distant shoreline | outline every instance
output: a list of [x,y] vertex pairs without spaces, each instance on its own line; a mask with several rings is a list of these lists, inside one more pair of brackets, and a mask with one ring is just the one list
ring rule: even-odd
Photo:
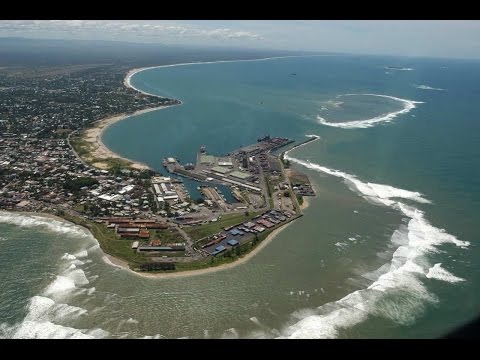
[[313,54],[311,55],[291,55],[268,57],[264,58],[248,59],[224,60],[208,61],[204,61],[184,63],[179,63],[163,65],[159,65],[147,67],[137,68],[131,69],[127,74],[124,80],[124,85],[146,95],[157,96],[157,95],[146,92],[135,87],[131,83],[131,78],[136,74],[143,71],[156,68],[173,67],[192,65],[199,65],[221,63],[244,62],[262,61],[287,58],[312,57],[319,57],[336,56],[332,54]]
[[[103,143],[102,138],[104,131],[109,127],[115,123],[126,119],[129,117],[142,114],[148,112],[162,109],[173,106],[179,106],[183,104],[182,100],[176,99],[179,104],[149,108],[137,111],[132,114],[121,114],[99,120],[94,128],[88,129],[85,133],[84,139],[97,148],[91,152],[95,157],[104,158],[116,158],[130,162],[132,167],[141,170],[152,168],[143,163],[127,158],[116,153],[111,150]],[[194,62],[152,66],[148,67],[134,68],[128,71],[124,79],[123,83],[125,87],[130,88],[145,95],[159,97],[161,96],[147,92],[137,88],[131,84],[131,78],[136,74],[143,71],[156,68],[172,67],[192,65],[196,65],[220,63],[241,62],[263,61],[277,59],[303,57],[328,56],[329,55],[291,55],[272,57],[252,59],[223,60],[202,62]],[[103,166],[96,162],[98,168],[107,168],[107,166]]]

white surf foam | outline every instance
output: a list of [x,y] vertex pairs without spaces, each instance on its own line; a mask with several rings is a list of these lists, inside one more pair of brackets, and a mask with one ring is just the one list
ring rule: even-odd
[[415,69],[411,68],[407,68],[391,67],[386,67],[384,68],[388,70],[399,71],[412,71]]
[[158,334],[151,336],[152,335],[147,335],[141,338],[144,339],[160,339],[164,337],[164,336],[160,334]]
[[89,296],[93,294],[96,290],[96,288],[94,287],[93,287],[86,289],[87,291],[87,295],[89,295]]
[[465,279],[455,276],[445,269],[441,267],[441,263],[437,263],[432,267],[429,270],[426,276],[427,278],[431,278],[452,283],[462,282],[466,280]]
[[69,236],[84,237],[92,237],[88,231],[76,225],[46,217],[39,215],[33,215],[0,211],[0,223],[6,223],[24,227],[43,227],[50,231]]
[[23,321],[20,325],[12,337],[15,339],[87,339],[93,339],[94,337],[86,334],[81,330],[59,325],[47,321],[45,322]]
[[220,63],[246,62],[255,62],[273,60],[277,59],[292,58],[312,57],[316,57],[335,56],[328,54],[319,54],[315,55],[289,55],[283,56],[271,57],[252,59],[228,60],[222,60],[201,62],[179,63],[175,64],[163,65],[134,69],[130,70],[124,80],[125,86],[129,87],[135,90],[144,94],[154,96],[159,96],[154,94],[143,91],[135,87],[131,84],[131,80],[134,75],[140,72],[151,69],[158,68],[178,67],[182,66],[201,65]]
[[50,315],[52,309],[55,305],[55,301],[49,298],[41,296],[35,296],[30,299],[30,303],[28,307],[28,311],[27,315],[24,319],[30,321],[45,318],[46,315]]
[[5,337],[23,339],[57,339],[70,338],[89,339],[108,336],[108,333],[100,329],[94,329],[94,331],[89,331],[85,329],[78,329],[54,323],[55,322],[64,322],[73,320],[87,313],[86,309],[66,304],[57,304],[52,299],[42,296],[35,296],[31,298],[27,309],[28,312],[24,320],[20,323],[11,327]]
[[446,91],[446,90],[442,88],[438,88],[432,87],[425,85],[415,85],[413,86],[419,89],[426,90],[442,91]]
[[75,286],[80,286],[89,284],[89,281],[86,276],[84,271],[80,269],[76,268],[72,270],[71,270],[64,275],[73,281]]
[[431,203],[428,199],[424,198],[422,194],[420,193],[397,188],[387,185],[372,183],[366,183],[359,180],[354,176],[338,170],[328,168],[317,164],[291,157],[288,155],[289,151],[287,151],[284,156],[288,160],[299,164],[311,169],[344,179],[347,183],[347,185],[353,185],[356,190],[365,198],[376,203],[391,206],[397,202],[391,199],[400,198],[414,201],[422,203]]
[[[110,333],[99,328],[89,329],[77,329],[73,327],[66,326],[66,323],[70,324],[80,317],[89,314],[86,309],[62,302],[80,292],[86,292],[88,296],[93,294],[96,288],[77,288],[77,286],[83,286],[89,283],[84,271],[77,267],[85,263],[76,257],[84,257],[88,255],[87,251],[83,250],[73,255],[66,252],[60,259],[67,262],[66,268],[64,262],[60,264],[60,273],[43,291],[41,295],[36,295],[31,298],[27,307],[27,314],[23,321],[12,326],[0,325],[0,336],[11,338],[39,338],[44,339],[83,338],[88,339],[108,337]],[[36,219],[27,219],[7,218],[11,222],[20,225],[25,223],[29,226],[45,225],[41,222],[36,224]]]
[[320,116],[317,116],[317,119],[321,124],[329,126],[347,129],[360,128],[368,128],[372,127],[381,123],[386,123],[390,122],[398,116],[409,112],[416,107],[416,104],[420,104],[424,102],[422,102],[404,99],[392,96],[387,95],[375,94],[345,94],[344,96],[354,96],[356,95],[381,97],[391,99],[399,102],[403,104],[403,109],[380,115],[374,118],[348,121],[330,122],[326,119]]
[[[363,276],[374,281],[368,288],[356,291],[338,301],[326,304],[302,315],[300,319],[283,330],[283,336],[293,338],[328,338],[337,337],[340,329],[353,326],[363,321],[371,314],[386,318],[400,324],[410,324],[422,312],[426,303],[438,301],[434,294],[429,293],[422,281],[427,277],[455,283],[464,280],[450,273],[437,264],[429,269],[425,254],[439,252],[438,245],[451,244],[462,248],[469,247],[469,242],[460,240],[443,230],[433,226],[426,220],[423,212],[413,206],[399,201],[404,200],[419,203],[431,203],[423,194],[382,184],[365,183],[353,175],[289,156],[290,150],[285,153],[285,159],[299,164],[316,171],[342,178],[350,188],[366,199],[374,203],[397,210],[410,219],[407,226],[403,225],[392,234],[391,241],[397,248],[390,263],[384,265],[375,271]],[[291,316],[295,319],[299,319],[298,314]]]
[[65,253],[61,258],[61,259],[68,260],[76,260],[76,257],[75,256],[68,253]]
[[231,328],[226,330],[225,330],[221,337],[223,339],[238,339],[239,337],[239,335],[236,329],[235,328]]
[[74,255],[77,258],[87,257],[88,255],[88,254],[87,250],[84,250],[80,251]]
[[128,318],[130,319],[126,320],[126,323],[133,324],[138,324],[139,322],[139,321],[132,318]]
[[74,280],[65,276],[57,275],[56,279],[49,285],[47,287],[44,292],[46,296],[50,295],[50,296],[54,295],[63,294],[71,291],[76,288]]

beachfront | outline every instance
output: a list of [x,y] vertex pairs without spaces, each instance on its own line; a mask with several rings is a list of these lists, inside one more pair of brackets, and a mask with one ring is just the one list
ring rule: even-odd
[[[90,222],[81,220],[75,217],[67,218],[82,226],[88,227],[98,239],[102,250],[110,248],[105,255],[104,260],[112,264],[145,276],[165,277],[166,276],[184,276],[220,270],[230,268],[246,261],[252,257],[262,249],[288,224],[299,216],[301,216],[301,212],[308,207],[308,200],[304,197],[305,200],[299,204],[296,200],[298,196],[294,194],[289,181],[284,184],[272,180],[278,177],[278,171],[283,168],[279,160],[275,156],[261,157],[267,155],[270,150],[282,145],[286,141],[290,143],[289,139],[271,138],[268,136],[261,141],[265,141],[265,145],[257,145],[250,146],[252,152],[257,146],[259,151],[267,151],[265,155],[260,156],[260,162],[250,169],[252,178],[256,180],[255,171],[257,175],[260,168],[260,174],[267,170],[266,175],[272,170],[274,175],[272,179],[268,180],[269,176],[265,179],[265,184],[262,176],[262,189],[255,187],[253,183],[244,183],[249,186],[243,184],[244,180],[240,179],[232,178],[231,181],[234,187],[237,186],[246,187],[247,191],[251,191],[259,193],[266,199],[270,198],[270,206],[267,205],[268,202],[263,201],[263,205],[257,205],[253,208],[247,210],[261,214],[260,222],[265,222],[255,226],[262,230],[263,223],[274,227],[262,234],[258,234],[257,239],[261,238],[258,244],[248,244],[253,239],[249,234],[239,237],[240,242],[240,246],[231,249],[224,241],[220,243],[214,239],[216,234],[212,233],[204,238],[199,239],[196,233],[202,233],[203,225],[197,226],[200,221],[208,222],[216,220],[207,212],[207,217],[202,220],[201,214],[199,220],[192,222],[196,224],[189,225],[187,220],[187,233],[181,232],[184,239],[178,238],[178,241],[187,241],[187,256],[185,259],[180,259],[179,266],[175,273],[152,274],[140,273],[132,270],[132,262],[133,257],[130,255],[126,258],[119,254],[122,252],[112,251],[111,245],[114,238],[107,234],[96,225]],[[75,147],[79,146],[89,149],[87,153],[83,152],[80,158],[90,165],[103,170],[111,169],[112,164],[111,159],[118,159],[123,167],[139,170],[152,170],[145,164],[123,157],[107,148],[102,140],[102,134],[111,125],[132,116],[167,107],[168,106],[162,106],[140,110],[132,114],[121,114],[103,119],[96,122],[93,128],[85,130],[81,136]],[[211,189],[210,193],[205,190],[208,197],[208,193],[213,197],[207,201],[212,201],[214,206],[219,206],[225,211],[234,211],[237,215],[239,222],[232,225],[242,227],[251,217],[242,218],[238,216],[245,211],[241,208],[247,208],[240,203],[236,206],[240,206],[237,210],[228,205],[229,210],[225,208],[226,204],[222,202],[215,190]],[[141,91],[132,86],[131,79],[133,75],[148,68],[131,69],[124,79],[124,85],[137,91]],[[288,218],[293,217],[287,221],[287,217],[282,215],[281,211],[278,216],[284,220],[274,219],[276,215],[268,215],[264,210],[273,209],[280,210],[285,207],[291,209],[284,214],[289,213]],[[204,257],[210,258],[218,253],[226,250],[226,248],[230,249],[209,264],[204,259],[196,266],[184,265],[190,262],[194,262],[200,260]],[[108,220],[103,219],[109,227],[115,226],[113,233],[122,238],[128,235],[118,232],[116,223]],[[136,252],[142,250],[155,249],[152,245],[158,241],[150,239],[148,246],[142,245]],[[165,194],[159,192],[158,197],[157,206],[161,209],[164,203],[163,197]],[[248,173],[239,172],[236,165],[231,171],[234,176],[241,175],[246,177]],[[213,165],[206,168],[202,165],[197,171],[211,171],[217,169]],[[267,183],[273,181],[268,187],[275,187],[276,191],[272,194],[267,188]],[[175,257],[170,259],[163,259],[163,262],[170,263],[177,262]],[[150,233],[149,237],[155,236],[156,232],[151,230],[149,231],[143,230],[139,232]],[[172,209],[176,209],[178,198],[170,204]],[[234,164],[238,164],[242,163],[240,158],[235,160],[232,158]],[[136,264],[133,269],[140,271],[143,267]],[[172,191],[176,184],[167,184]],[[258,203],[259,194],[252,194]],[[124,245],[126,240],[113,241],[120,245],[121,241]],[[270,169],[271,164],[279,162],[274,168]],[[228,254],[234,252],[236,254],[233,259]],[[158,192],[157,188],[152,189],[154,193]],[[181,104],[181,102],[175,100],[175,104]],[[212,173],[213,179],[218,176]],[[182,222],[177,221],[181,228]],[[227,232],[224,236],[230,236]],[[188,256],[194,256],[189,260]],[[223,177],[230,175],[222,174]],[[225,253],[229,256],[224,258]],[[163,217],[167,215],[164,211]],[[217,205],[217,198],[220,200]],[[285,194],[288,189],[289,194]],[[123,228],[129,224],[124,224]],[[171,230],[176,232],[181,230]],[[285,180],[289,177],[284,176]],[[262,150],[262,146],[266,148]],[[144,94],[151,95],[144,92]]]

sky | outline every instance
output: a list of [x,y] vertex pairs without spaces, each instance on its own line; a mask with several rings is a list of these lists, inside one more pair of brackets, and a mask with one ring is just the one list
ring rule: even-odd
[[420,56],[480,59],[480,21],[475,20],[244,20],[82,20],[0,20],[0,37],[17,37],[58,39],[111,40],[134,42],[205,46],[223,46],[245,48],[333,52],[362,54]]

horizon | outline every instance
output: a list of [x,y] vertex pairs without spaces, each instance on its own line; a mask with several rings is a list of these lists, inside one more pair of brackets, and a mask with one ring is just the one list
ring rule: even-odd
[[[170,44],[168,43],[154,43],[124,40],[108,39],[85,39],[45,38],[22,36],[0,36],[0,41],[5,40],[18,40],[38,42],[53,42],[64,43],[75,42],[87,44],[103,43],[131,45],[138,45],[143,47],[143,49],[149,49],[158,50],[162,48],[168,48],[172,50],[193,50],[197,49],[206,51],[210,50],[219,51],[233,51],[231,52],[247,51],[253,53],[262,53],[274,52],[283,53],[286,55],[273,55],[276,56],[313,56],[320,55],[343,56],[387,57],[396,58],[415,59],[452,60],[473,62],[480,61],[480,57],[476,58],[470,57],[454,57],[426,55],[415,55],[372,53],[337,52],[331,51],[295,50],[275,48],[252,48],[239,46],[223,45]],[[10,52],[7,49],[6,53]]]
[[299,21],[289,20],[264,21],[256,20],[199,20],[179,21],[121,20],[5,20],[0,23],[0,38],[19,38],[35,40],[65,40],[108,41],[127,43],[183,47],[282,51],[331,53],[353,55],[394,56],[465,59],[480,59],[480,21],[472,20],[430,20],[426,21],[416,20],[303,20]]

